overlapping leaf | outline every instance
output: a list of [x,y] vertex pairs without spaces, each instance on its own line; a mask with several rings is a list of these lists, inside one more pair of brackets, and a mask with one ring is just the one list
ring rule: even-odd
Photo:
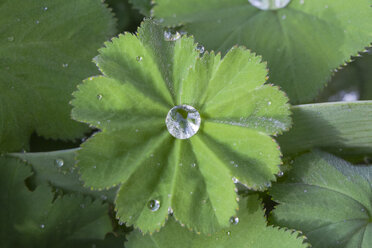
[[272,247],[279,248],[291,248],[310,247],[304,241],[304,237],[299,237],[300,233],[265,225],[266,223],[260,202],[255,195],[242,200],[240,204],[241,209],[238,216],[234,217],[230,226],[211,236],[199,235],[189,231],[185,228],[180,227],[172,217],[164,228],[158,233],[143,236],[140,232],[136,231],[131,234],[128,238],[128,242],[125,247],[132,248],[151,248],[155,247],[162,248],[171,248],[175,247],[180,248],[221,248],[232,247],[249,248],[247,247],[262,248]]
[[232,46],[237,44],[246,46],[261,55],[267,60],[270,71],[270,80],[283,87],[292,102],[307,102],[313,99],[330,78],[332,71],[349,60],[351,55],[355,55],[369,46],[372,39],[372,17],[371,0],[350,1],[346,0],[294,0],[285,8],[273,11],[263,11],[251,6],[247,0],[212,0],[208,1],[190,0],[180,1],[166,0],[157,0],[152,14],[169,26],[182,25],[183,29],[192,34],[209,49],[225,52]]
[[[106,48],[101,49],[96,61],[103,75],[86,79],[74,95],[72,116],[76,119],[90,124],[103,130],[84,143],[77,157],[82,179],[88,187],[102,189],[121,184],[116,200],[117,213],[120,220],[136,226],[145,232],[152,232],[164,225],[169,210],[173,209],[175,218],[183,224],[200,232],[213,232],[229,224],[229,218],[234,215],[237,207],[234,179],[254,189],[262,189],[269,185],[279,171],[280,152],[276,142],[269,136],[280,133],[289,127],[290,121],[287,100],[283,93],[271,85],[264,85],[267,71],[260,58],[241,47],[234,47],[222,60],[220,54],[206,53],[201,56],[193,38],[172,36],[173,41],[164,38],[164,30],[158,25],[147,19],[136,35],[128,34],[122,35],[105,44]],[[165,119],[169,110],[175,106],[183,104],[191,105],[199,111],[202,121],[202,126],[196,135],[186,140],[175,139],[167,130]]]
[[107,232],[112,231],[111,222],[107,213],[108,209],[107,205],[78,195],[64,196],[53,201],[53,195],[47,186],[39,186],[34,192],[30,192],[25,185],[24,180],[31,175],[30,169],[24,164],[15,159],[0,157],[0,197],[1,201],[0,210],[0,247],[12,247],[91,247],[97,242],[103,244],[103,240]]
[[275,201],[281,203],[273,213],[274,221],[276,223],[303,231],[314,248],[321,247],[342,247],[353,248],[358,247],[365,248],[372,247],[372,166],[354,166],[345,161],[326,153],[320,152],[314,152],[303,155],[294,161],[293,169],[289,174],[284,182],[274,185],[270,191]]
[[112,34],[114,29],[114,22],[111,14],[105,7],[101,0],[56,0],[52,1],[36,0],[31,1],[15,0],[0,0],[0,97],[0,151],[15,151],[27,148],[30,135],[33,131],[47,138],[74,139],[82,136],[84,132],[88,130],[86,126],[71,120],[70,115],[71,108],[68,103],[71,98],[71,94],[77,84],[83,79],[97,71],[91,61],[102,42]]
[[71,193],[79,193],[92,196],[96,198],[113,202],[117,189],[115,188],[105,191],[93,191],[83,186],[83,182],[79,180],[79,175],[75,166],[75,158],[77,149],[66,150],[51,152],[27,153],[16,153],[10,154],[14,157],[18,157],[31,166],[34,173],[32,180],[35,185],[50,185],[64,192]]

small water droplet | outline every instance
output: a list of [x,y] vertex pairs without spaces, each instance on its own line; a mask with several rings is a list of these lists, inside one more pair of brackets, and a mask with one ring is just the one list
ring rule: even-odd
[[304,193],[307,193],[307,190],[304,190]]
[[284,21],[286,19],[286,15],[283,15],[282,18]]
[[148,208],[152,211],[154,212],[155,211],[159,210],[160,206],[160,202],[157,200],[150,200],[148,203]]
[[140,62],[144,59],[140,56],[137,56],[136,58],[137,62]]
[[363,208],[360,210],[363,212],[365,212],[365,209]]
[[97,97],[98,100],[102,100],[102,96],[103,98],[102,94],[98,94]]
[[39,226],[43,229],[46,227],[44,226],[46,225],[42,224]]
[[35,23],[38,24],[41,22],[38,20],[36,20]]
[[282,177],[284,174],[283,170],[282,172],[281,170],[278,174],[279,177]]
[[173,210],[170,206],[168,209],[168,213],[169,215],[173,215]]
[[191,194],[193,194],[192,190],[190,193]]
[[139,129],[136,129],[135,132],[139,132]]
[[234,165],[235,162],[234,161],[230,161],[230,164],[233,165]]
[[178,40],[181,36],[182,35],[178,32],[172,33],[169,29],[168,31],[164,31],[164,39],[167,41],[174,41]]
[[108,199],[108,197],[107,196],[103,194],[103,195],[100,196],[101,199],[104,200],[104,201]]
[[14,37],[13,36],[9,36],[11,37],[8,37],[8,40],[9,42],[13,42],[14,41]]
[[179,166],[183,166],[183,163],[179,163]]
[[200,128],[201,120],[199,112],[191,106],[187,105],[180,105],[174,107],[169,111],[165,121],[168,130],[171,135],[176,138],[181,139],[186,139],[190,138],[196,134]]
[[236,168],[240,166],[238,164],[234,164],[235,169]]
[[229,236],[232,234],[230,233],[232,232],[228,231],[225,233]]
[[272,104],[270,100],[267,104],[270,105]]
[[328,7],[328,5],[325,5],[326,10]]
[[81,209],[82,208],[85,208],[85,205],[84,204],[80,204]]
[[56,159],[55,162],[58,167],[62,167],[64,164],[64,160],[62,159]]
[[150,154],[150,157],[154,157],[154,154]]
[[48,10],[48,7],[44,7],[43,10],[46,11]]
[[230,218],[230,223],[234,225],[235,225],[239,223],[239,218],[238,217],[234,217],[234,216]]
[[291,0],[248,0],[252,5],[262,10],[273,10],[283,8],[285,7],[289,4]]
[[204,46],[200,45],[197,45],[196,49],[198,50],[200,54],[203,54],[205,50]]
[[96,169],[96,166],[94,164],[93,168]]
[[69,64],[66,63],[62,64],[63,69],[64,68],[67,68],[69,66],[67,65]]
[[196,167],[196,163],[192,163],[191,166],[191,167],[195,168]]
[[238,183],[239,181],[237,178],[233,177],[232,180],[234,183]]

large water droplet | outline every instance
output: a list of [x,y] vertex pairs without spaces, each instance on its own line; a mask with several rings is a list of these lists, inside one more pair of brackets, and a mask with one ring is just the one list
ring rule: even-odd
[[238,217],[234,217],[234,216],[230,218],[230,223],[234,225],[235,225],[239,223],[239,218]]
[[178,40],[181,36],[182,35],[178,32],[173,33],[170,31],[164,31],[164,39],[167,41],[174,41]]
[[170,134],[176,138],[181,139],[187,139],[191,137],[197,133],[200,127],[201,122],[201,118],[199,113],[196,109],[191,106],[187,105],[180,105],[174,107],[169,111],[165,121],[168,130]]
[[283,8],[287,6],[290,2],[292,0],[248,0],[252,5],[262,10],[271,10]]
[[160,206],[160,202],[157,200],[150,200],[148,203],[148,207],[151,211],[155,211],[159,210]]
[[62,159],[56,159],[55,162],[58,167],[62,167],[64,164],[64,160]]

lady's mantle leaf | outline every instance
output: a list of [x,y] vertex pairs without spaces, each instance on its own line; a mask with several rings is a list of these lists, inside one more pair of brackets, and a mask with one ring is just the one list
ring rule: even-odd
[[[121,184],[116,200],[117,214],[121,220],[140,228],[143,232],[151,232],[163,226],[169,211],[173,210],[176,220],[200,232],[213,232],[229,224],[229,220],[238,207],[234,190],[234,181],[238,180],[252,189],[262,189],[269,185],[279,171],[280,152],[276,142],[269,136],[280,133],[289,127],[290,121],[287,100],[283,93],[271,85],[264,85],[267,71],[260,58],[240,47],[234,47],[222,60],[220,54],[206,53],[201,57],[193,38],[172,36],[173,41],[164,38],[164,29],[151,21],[145,21],[136,35],[128,34],[122,35],[105,44],[106,48],[101,49],[96,61],[103,75],[86,79],[74,95],[72,116],[76,119],[90,124],[103,130],[84,143],[77,156],[82,179],[88,187],[102,189]],[[197,134],[189,139],[176,139],[168,132],[165,121],[169,110],[175,106],[184,104],[191,105],[199,111],[202,124]]]
[[313,152],[304,155],[295,160],[292,171],[288,175],[285,181],[274,185],[270,192],[276,201],[280,203],[273,215],[275,223],[297,229],[301,230],[305,233],[313,247],[343,247],[351,248],[358,247],[365,248],[372,247],[372,167],[354,166],[345,161],[326,153],[320,152]]
[[171,0],[156,0],[153,14],[167,25],[173,26],[182,24],[184,30],[192,34],[209,49],[225,52],[232,46],[237,44],[246,46],[261,55],[267,60],[270,70],[270,79],[276,84],[282,86],[289,96],[292,102],[306,102],[314,98],[318,92],[330,78],[332,71],[349,60],[351,55],[355,55],[369,45],[372,39],[372,27],[371,0],[352,1],[348,0],[293,0],[286,8],[273,11],[263,11],[254,7],[246,0],[210,0],[206,1],[194,0],[175,1]]
[[266,221],[259,201],[256,196],[250,196],[242,201],[240,204],[241,209],[238,216],[231,219],[232,224],[228,227],[211,236],[199,235],[179,226],[175,220],[171,218],[164,228],[159,232],[151,236],[147,235],[143,236],[140,232],[136,231],[131,234],[128,238],[128,242],[125,247],[132,248],[151,248],[155,247],[162,248],[171,248],[175,247],[180,248],[217,248],[236,247],[243,248],[247,247],[262,248],[272,247],[279,248],[304,248],[310,246],[304,242],[304,237],[299,237],[299,233],[266,225]]
[[0,151],[18,151],[22,148],[27,148],[30,134],[34,131],[47,138],[73,139],[82,136],[83,132],[88,130],[86,126],[71,120],[70,115],[71,108],[68,104],[76,84],[86,77],[97,71],[91,61],[101,43],[113,33],[114,25],[112,15],[105,7],[101,0],[55,0],[51,1],[39,0],[26,1],[22,0],[0,0],[0,94]]
[[85,198],[80,195],[75,195],[60,197],[53,201],[53,195],[47,186],[39,186],[34,192],[30,192],[26,187],[24,181],[27,177],[31,175],[30,170],[26,165],[15,159],[1,157],[0,163],[0,247],[91,247],[96,241],[101,243],[107,232],[112,231],[111,222],[107,214],[108,206],[97,201],[93,202],[88,198]]

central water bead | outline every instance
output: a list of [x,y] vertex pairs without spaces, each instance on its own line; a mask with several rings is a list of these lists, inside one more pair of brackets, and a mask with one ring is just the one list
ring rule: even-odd
[[194,107],[187,105],[179,105],[172,108],[168,113],[165,121],[168,130],[170,134],[176,138],[181,139],[187,139],[191,137],[197,133],[200,127],[201,122],[201,118],[199,113]]
[[273,10],[283,8],[285,7],[289,4],[291,0],[248,0],[252,5],[262,10]]

